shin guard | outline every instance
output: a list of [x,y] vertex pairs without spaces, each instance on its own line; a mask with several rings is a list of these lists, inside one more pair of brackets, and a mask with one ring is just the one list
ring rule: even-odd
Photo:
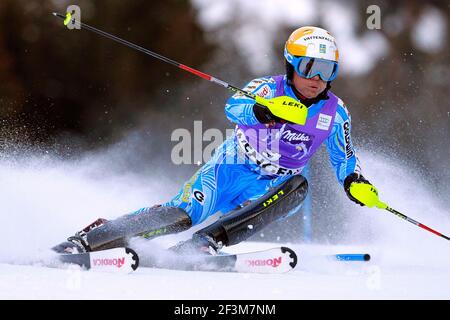
[[177,207],[166,207],[160,206],[154,207],[144,208],[132,213],[107,222],[99,227],[92,230],[86,234],[86,242],[89,246],[91,250],[95,250],[124,245],[131,237],[140,236],[149,239],[159,236],[184,231],[190,228],[192,224],[191,219],[184,210]]

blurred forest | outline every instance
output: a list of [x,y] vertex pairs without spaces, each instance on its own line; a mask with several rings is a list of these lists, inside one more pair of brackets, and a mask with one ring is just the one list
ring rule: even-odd
[[[233,126],[224,115],[223,106],[230,94],[224,89],[129,48],[84,30],[68,30],[51,12],[64,13],[69,4],[80,5],[84,22],[238,86],[244,86],[251,78],[284,72],[282,49],[287,38],[294,29],[306,24],[313,24],[327,28],[337,37],[339,49],[347,45],[338,32],[351,27],[357,41],[367,35],[375,35],[382,40],[387,49],[362,72],[343,71],[333,85],[333,91],[345,101],[353,118],[353,139],[357,148],[383,152],[404,160],[406,166],[423,172],[438,194],[449,197],[450,121],[450,31],[449,1],[381,1],[315,1],[316,8],[322,11],[311,19],[259,20],[245,13],[244,9],[252,4],[255,13],[263,12],[268,1],[231,1],[169,0],[165,1],[123,0],[74,1],[42,0],[0,0],[0,144],[2,156],[20,155],[24,148],[55,154],[63,158],[77,157],[86,152],[102,152],[107,156],[111,146],[122,151],[121,165],[150,174],[153,170],[162,169],[181,183],[194,172],[196,165],[185,165],[175,169],[170,161],[170,152],[175,143],[170,140],[172,131],[178,128],[193,129],[193,120],[203,120],[203,130],[210,128],[226,129]],[[240,38],[250,48],[260,41],[250,33],[242,34],[243,30],[253,30],[269,28],[274,36],[270,45],[248,52],[239,45]],[[416,37],[434,37],[434,28],[425,21],[421,30],[416,28],[426,12],[439,16],[440,39],[428,45]],[[381,30],[369,30],[366,26],[366,8],[373,3],[381,7]],[[219,3],[224,7],[226,1],[228,9],[217,15],[220,25],[204,19],[205,9]],[[337,14],[339,8],[356,13],[354,24],[347,24],[346,18],[332,20],[324,13]],[[313,164],[313,173],[321,177],[322,154]],[[251,66],[252,59],[260,59],[265,67],[260,69]],[[325,208],[320,199],[313,203],[318,208]],[[287,6],[294,1],[279,1]]]
[[[146,1],[122,1],[118,0],[98,1],[1,1],[0,6],[0,60],[2,83],[0,90],[1,100],[1,115],[4,125],[20,131],[24,136],[13,137],[23,142],[52,141],[62,134],[69,136],[78,136],[85,142],[84,147],[93,148],[109,143],[119,136],[119,132],[134,126],[133,120],[160,108],[152,99],[165,85],[171,87],[181,86],[187,76],[168,65],[157,62],[153,59],[92,33],[78,30],[71,32],[62,25],[62,21],[50,14],[54,11],[65,13],[65,8],[70,4],[78,4],[82,9],[82,21],[95,25],[130,41],[141,44],[161,53],[197,66],[208,59],[212,47],[204,41],[202,31],[195,22],[195,13],[188,1],[170,1],[150,3]],[[176,104],[165,105],[166,111],[175,112]]]

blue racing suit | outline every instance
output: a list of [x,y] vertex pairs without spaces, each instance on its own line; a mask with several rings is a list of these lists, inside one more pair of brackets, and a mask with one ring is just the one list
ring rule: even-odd
[[[200,223],[210,216],[220,211],[224,214],[248,201],[256,200],[263,195],[272,187],[279,185],[295,174],[299,174],[321,143],[326,143],[331,163],[335,170],[338,181],[342,184],[345,178],[353,172],[360,172],[359,163],[350,138],[350,116],[343,102],[329,91],[327,100],[322,100],[308,107],[308,117],[306,126],[279,124],[276,131],[260,123],[253,112],[254,100],[237,93],[227,101],[225,112],[228,119],[237,125],[235,133],[216,149],[212,158],[197,171],[184,185],[176,196],[163,206],[176,206],[186,211],[191,218],[193,225]],[[281,95],[285,95],[298,100],[285,76],[270,76],[252,80],[243,90],[253,93],[268,99]],[[267,141],[277,142],[277,138],[281,144],[275,153],[267,149]],[[258,134],[252,136],[246,134],[243,129],[259,129]],[[250,143],[251,138],[258,140]],[[260,148],[258,143],[266,147]]]

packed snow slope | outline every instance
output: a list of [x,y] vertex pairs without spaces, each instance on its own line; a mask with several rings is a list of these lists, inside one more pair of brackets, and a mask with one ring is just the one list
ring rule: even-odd
[[[78,267],[59,269],[46,267],[36,262],[44,259],[49,253],[47,249],[98,217],[112,218],[144,206],[167,200],[166,190],[175,191],[180,184],[161,177],[145,177],[122,171],[112,173],[90,159],[73,162],[56,160],[51,157],[27,157],[20,160],[0,159],[0,224],[2,228],[0,239],[0,299],[450,299],[450,243],[387,212],[376,209],[361,208],[350,203],[349,208],[354,216],[350,223],[353,231],[346,235],[344,243],[312,244],[282,243],[295,249],[299,256],[299,264],[294,271],[281,275],[178,271],[159,269],[141,268],[129,275],[82,271]],[[365,172],[379,189],[383,200],[398,210],[448,235],[450,231],[450,216],[441,194],[423,184],[419,177],[399,164],[369,153],[363,153]],[[323,259],[326,255],[340,253],[371,253],[371,262],[334,262]],[[228,248],[228,252],[258,250],[280,244],[251,242]],[[154,241],[158,245],[164,245],[187,236],[183,234]],[[138,250],[151,250],[151,245],[143,245]]]
[[[389,263],[386,257],[379,258],[369,263],[359,262],[324,262],[315,255],[339,252],[358,252],[367,249],[377,253],[379,257],[383,255],[372,248],[322,246],[310,246],[306,248],[295,246],[301,257],[298,268],[294,271],[283,275],[177,271],[173,270],[141,268],[129,275],[81,271],[75,267],[62,270],[30,265],[22,265],[0,264],[0,286],[2,299],[184,299],[271,299],[275,300],[304,299],[449,299],[450,274],[448,265],[437,266],[427,262],[412,264],[406,260],[401,263]],[[252,244],[240,248],[246,250],[256,246]],[[313,261],[307,261],[311,256]]]

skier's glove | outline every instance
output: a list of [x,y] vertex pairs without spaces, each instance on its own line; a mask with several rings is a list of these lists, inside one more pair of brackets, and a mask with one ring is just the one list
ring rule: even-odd
[[307,115],[308,111],[307,107],[298,101],[290,97],[286,96],[281,96],[270,99],[265,99],[259,96],[255,96],[256,103],[253,108],[254,113],[258,120],[262,123],[268,123],[273,121],[280,122],[280,119],[293,123],[303,125],[306,123]]
[[354,202],[362,206],[372,207],[379,202],[378,197],[378,192],[376,188],[367,180],[361,175],[357,173],[353,173],[348,175],[344,181],[344,189],[349,199]]

